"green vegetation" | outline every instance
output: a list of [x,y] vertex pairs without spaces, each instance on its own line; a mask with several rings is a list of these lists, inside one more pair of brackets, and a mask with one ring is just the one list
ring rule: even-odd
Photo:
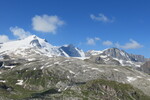
[[[73,87],[75,88],[69,88],[63,91],[59,92],[58,91],[57,87],[56,89],[56,84],[60,81],[67,82],[65,81],[69,81],[69,80],[62,78],[56,75],[51,72],[44,70],[33,70],[25,69],[23,70],[16,70],[5,73],[1,75],[1,79],[5,79],[6,81],[6,83],[0,83],[0,96],[6,98],[10,98],[15,100],[19,99],[44,98],[50,99],[51,98],[61,99],[61,98],[65,99],[66,98],[73,99],[75,98],[83,100],[130,100],[150,100],[150,97],[146,96],[144,93],[128,84],[124,84],[113,81],[105,80],[101,79],[89,81],[85,83],[81,84],[74,84]],[[15,84],[19,81],[16,80],[23,80],[24,85],[17,85]]]
[[103,80],[95,80],[88,82],[84,85],[81,86],[81,90],[83,94],[83,95],[94,98],[97,100],[99,99],[97,98],[103,98],[104,100],[110,98],[111,98],[111,100],[121,99],[122,100],[149,100],[150,98],[142,93],[140,90],[134,88],[130,85],[128,84],[124,84],[113,81]]
[[109,100],[107,99],[116,100],[150,100],[150,97],[146,96],[143,92],[135,88],[128,84],[124,84],[113,81],[98,79],[100,80],[95,80],[87,82],[86,84],[82,85],[81,85],[77,88],[82,91],[79,92],[75,91],[69,89],[63,92],[63,95],[65,95],[69,97],[75,97],[82,98],[84,100]]

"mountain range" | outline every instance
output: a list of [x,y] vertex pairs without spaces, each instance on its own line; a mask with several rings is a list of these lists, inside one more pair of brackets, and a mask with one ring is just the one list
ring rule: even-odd
[[100,51],[92,50],[85,52],[71,44],[69,45],[58,46],[54,46],[50,44],[44,39],[39,38],[35,35],[33,35],[21,40],[10,41],[5,43],[0,43],[0,100],[100,100],[100,98],[103,100],[150,100],[150,78],[148,69],[149,63],[148,59],[141,55],[130,54],[124,51],[117,48],[111,48]]
[[56,56],[73,57],[79,57],[86,58],[91,56],[98,55],[107,62],[110,57],[114,60],[116,60],[123,66],[129,66],[140,67],[140,65],[144,63],[144,62],[148,60],[144,56],[140,55],[129,54],[123,50],[121,50],[117,48],[113,48],[107,49],[100,51],[91,50],[86,52],[78,48],[71,44],[69,45],[58,46],[54,46],[49,43],[44,39],[42,39],[36,36],[37,35],[33,35],[21,40],[12,41],[0,44],[0,53],[3,54],[7,54],[12,53],[20,55],[24,55],[24,56],[31,51],[30,49],[32,49],[32,52],[38,53],[39,54],[43,54],[50,57]]

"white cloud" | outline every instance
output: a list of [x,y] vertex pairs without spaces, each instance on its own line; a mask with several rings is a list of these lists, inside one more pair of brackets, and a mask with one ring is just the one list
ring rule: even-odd
[[95,45],[95,40],[91,38],[87,38],[87,44],[90,45]]
[[105,40],[102,44],[106,46],[110,46],[114,44],[110,41],[108,39],[106,42]]
[[16,36],[20,39],[22,39],[27,37],[32,34],[29,33],[31,32],[26,31],[23,29],[16,26],[17,27],[10,27],[10,31],[12,32],[14,36]]
[[124,45],[120,45],[119,43],[114,44],[119,48],[128,49],[135,49],[142,48],[144,46],[140,44],[136,41],[131,39],[130,38],[129,42]]
[[37,31],[45,33],[50,33],[55,34],[58,27],[64,25],[64,21],[61,20],[57,17],[59,16],[50,16],[46,15],[40,16],[36,15],[36,16],[32,18],[32,25],[34,30]]
[[95,36],[95,40],[100,40],[100,38],[96,37]]
[[87,38],[87,44],[90,45],[95,45],[97,40],[98,41],[101,39],[97,37],[94,38]]
[[0,43],[6,42],[9,41],[9,40],[8,36],[4,35],[0,35]]
[[96,16],[93,14],[90,15],[90,18],[93,20],[105,22],[114,22],[114,19],[110,19],[106,16],[103,14],[101,13],[97,16]]

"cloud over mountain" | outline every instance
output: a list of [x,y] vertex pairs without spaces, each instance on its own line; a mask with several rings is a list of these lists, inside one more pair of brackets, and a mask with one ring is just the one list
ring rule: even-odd
[[16,26],[17,27],[10,27],[10,31],[12,32],[14,36],[18,37],[19,39],[23,39],[31,35],[32,34],[28,31],[26,31],[22,28],[20,28]]
[[110,41],[108,39],[107,41],[103,41],[103,43],[102,44],[106,46],[110,46],[114,44]]
[[64,25],[64,20],[63,22],[60,18],[59,20],[59,17],[55,15],[56,16],[43,15],[41,16],[37,15],[33,17],[32,20],[32,25],[34,30],[37,31],[45,33],[50,33],[55,34],[57,29],[59,29],[57,28],[61,26]]
[[94,38],[89,38],[85,39],[87,40],[86,44],[89,45],[95,45],[97,40],[98,41],[101,39],[97,37]]
[[9,41],[9,40],[8,36],[4,35],[0,35],[0,43],[6,42]]
[[132,39],[130,39],[129,42],[123,45],[121,45],[118,43],[114,44],[119,48],[128,49],[135,49],[142,48],[144,46],[142,45],[136,41]]

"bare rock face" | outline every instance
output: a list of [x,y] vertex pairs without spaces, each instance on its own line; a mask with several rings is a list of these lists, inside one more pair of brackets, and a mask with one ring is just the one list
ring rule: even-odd
[[112,65],[116,65],[114,64],[124,66],[129,66],[136,67],[136,68],[141,66],[144,62],[148,60],[148,59],[141,55],[137,55],[131,54],[128,53],[123,50],[121,50],[117,48],[108,48],[110,49],[106,49],[102,51],[98,51],[92,50],[87,52],[86,55],[86,56],[90,57],[91,56],[98,56],[102,58],[106,64]]
[[35,47],[40,48],[42,47],[40,43],[39,44],[39,40],[35,38],[35,39],[30,42],[31,45]]
[[4,62],[0,61],[0,67],[2,67],[3,63]]
[[112,65],[121,65],[119,61],[116,60],[111,57],[102,58],[101,56],[97,55],[93,56],[91,56],[88,60],[91,62],[98,64]]
[[148,61],[144,63],[140,68],[140,70],[141,70],[146,73],[150,74],[150,61]]
[[123,50],[121,50],[117,48],[112,48],[105,50],[102,54],[111,56],[112,57],[117,58],[121,60],[130,61],[140,62],[144,62],[145,60],[144,56],[140,55],[137,55],[129,54]]
[[92,56],[88,59],[86,60],[88,61],[99,64],[106,64],[104,60],[100,57],[98,55],[96,56]]

